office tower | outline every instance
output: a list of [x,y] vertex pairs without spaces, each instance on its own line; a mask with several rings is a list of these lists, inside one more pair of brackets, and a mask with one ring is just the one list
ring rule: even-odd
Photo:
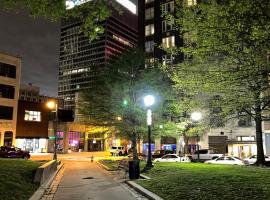
[[106,67],[111,58],[120,54],[129,48],[136,46],[137,42],[137,16],[123,6],[122,9],[124,13],[120,14],[116,11],[112,11],[112,15],[106,21],[102,22],[104,26],[105,30],[104,34],[97,40],[89,42],[89,38],[85,37],[83,33],[80,32],[80,26],[82,22],[75,19],[69,19],[61,23],[60,53],[59,80],[58,91],[59,98],[64,98],[64,108],[75,110],[75,96],[76,92],[94,87],[97,83],[97,76],[103,73]]

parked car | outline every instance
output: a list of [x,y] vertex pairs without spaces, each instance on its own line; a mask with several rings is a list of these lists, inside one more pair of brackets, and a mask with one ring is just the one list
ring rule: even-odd
[[223,154],[217,153],[215,153],[213,149],[200,149],[202,150],[195,151],[194,154],[191,155],[191,156],[193,160],[197,160],[198,158],[198,153],[199,155],[199,160],[204,160],[202,161],[209,160],[220,157],[221,156],[223,156]]
[[117,155],[121,156],[126,154],[125,149],[123,146],[112,146],[110,150],[111,155],[114,156],[112,155]]
[[14,147],[1,146],[0,149],[0,157],[5,158],[18,158],[29,159],[30,157],[30,155],[28,151],[21,150],[20,148]]
[[[254,164],[257,160],[257,155],[254,155],[249,157],[245,159],[244,158],[244,162],[247,164]],[[270,157],[265,155],[265,161],[270,161]]]
[[236,165],[245,165],[244,161],[236,157],[226,156],[223,156],[216,158],[212,160],[205,161],[205,163],[210,164],[221,164]]
[[191,159],[188,157],[181,157],[175,154],[169,154],[165,155],[160,158],[155,159],[154,162],[191,162]]
[[155,151],[152,155],[152,157],[153,159],[158,158],[160,158],[165,155],[169,154],[173,154],[173,151],[171,150],[155,150]]

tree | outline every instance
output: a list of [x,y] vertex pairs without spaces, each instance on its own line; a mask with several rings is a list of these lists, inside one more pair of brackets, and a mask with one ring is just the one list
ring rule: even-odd
[[[0,2],[0,8],[8,10],[19,11],[25,9],[29,11],[31,16],[35,18],[40,17],[44,17],[50,20],[55,21],[62,20],[60,19],[74,18],[78,19],[82,21],[81,31],[91,40],[98,39],[100,35],[104,34],[104,28],[101,22],[107,19],[111,14],[112,8],[118,10],[116,11],[121,12],[119,5],[113,0],[93,0],[90,2],[82,4],[71,9],[66,9],[67,2],[75,2],[72,0],[67,1],[65,0],[5,0]],[[85,0],[79,0],[82,2]]]
[[197,96],[203,94],[205,97],[205,107],[209,106],[210,100],[212,107],[219,108],[219,113],[228,118],[233,116],[241,112],[253,118],[256,124],[257,161],[257,165],[264,165],[264,155],[262,137],[262,121],[267,120],[267,118],[270,103],[269,94],[269,82],[268,75],[270,71],[267,55],[270,50],[270,34],[269,30],[270,26],[270,17],[269,12],[270,8],[269,1],[265,0],[260,0],[256,1],[250,0],[218,0],[200,1],[200,3],[192,6],[188,6],[181,0],[177,0],[177,6],[175,22],[184,40],[184,46],[178,50],[185,54],[185,60],[180,64],[170,70],[172,79],[175,83],[175,87],[186,92],[192,96]]
[[143,97],[149,94],[155,95],[156,103],[152,106],[153,114],[153,122],[155,127],[159,126],[162,120],[163,104],[166,94],[171,90],[168,90],[164,81],[164,74],[157,68],[151,68],[145,69],[145,54],[139,49],[131,49],[113,61],[112,64],[108,65],[105,74],[100,75],[99,84],[89,90],[84,92],[81,104],[80,105],[80,112],[88,116],[89,116],[88,123],[111,126],[115,126],[123,136],[127,137],[132,140],[133,154],[133,159],[138,161],[137,147],[136,149],[137,139],[146,133],[146,109],[143,102]]

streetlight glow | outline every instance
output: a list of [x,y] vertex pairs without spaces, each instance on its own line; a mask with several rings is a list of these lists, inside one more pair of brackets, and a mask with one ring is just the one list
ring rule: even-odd
[[202,117],[202,114],[199,112],[193,112],[191,115],[191,119],[194,121],[200,121]]
[[144,97],[144,102],[145,106],[147,106],[148,107],[153,105],[155,101],[155,99],[152,95],[148,95]]
[[46,105],[48,108],[52,110],[53,109],[55,109],[56,105],[57,104],[53,101],[48,101]]

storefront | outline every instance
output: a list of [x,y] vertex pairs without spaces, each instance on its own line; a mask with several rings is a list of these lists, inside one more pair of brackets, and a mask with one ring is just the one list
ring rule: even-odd
[[255,138],[255,136],[238,136],[236,141],[230,140],[232,141],[228,141],[228,154],[232,156],[235,156],[240,158],[244,158],[248,157],[252,155],[256,155],[257,153],[257,148]]
[[49,139],[43,138],[18,138],[16,139],[17,147],[30,152],[33,153],[43,153],[47,152],[48,140]]

